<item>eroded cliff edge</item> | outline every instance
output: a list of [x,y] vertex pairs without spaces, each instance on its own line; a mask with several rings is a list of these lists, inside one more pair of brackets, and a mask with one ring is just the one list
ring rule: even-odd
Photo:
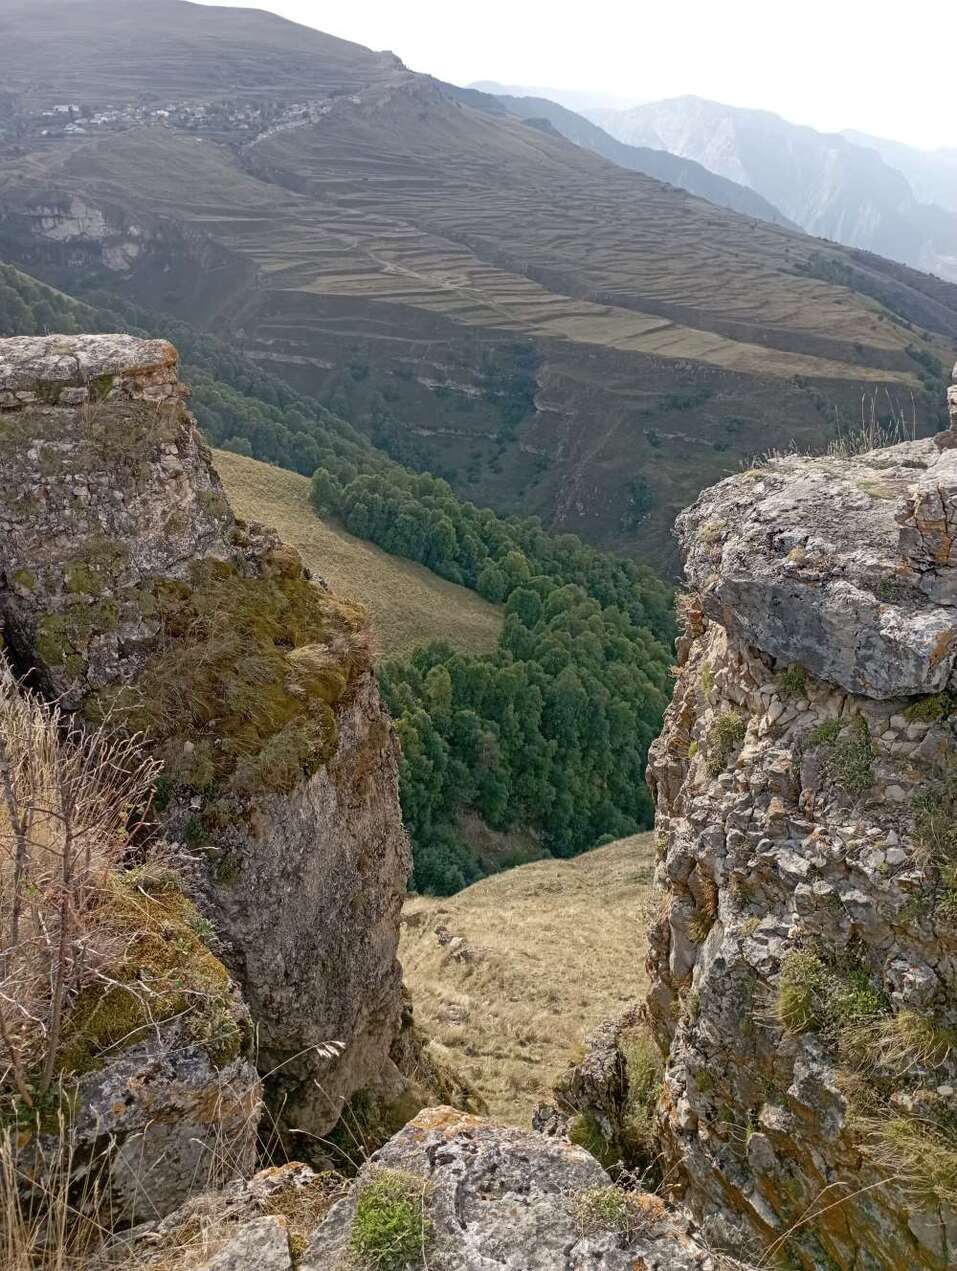
[[[258,1061],[285,1120],[318,1136],[335,1124],[345,1101],[369,1084],[388,1091],[402,1086],[389,1057],[403,1015],[396,931],[410,860],[398,802],[396,743],[374,682],[363,613],[336,599],[271,532],[233,517],[178,380],[176,351],[167,343],[116,335],[0,340],[0,622],[14,668],[84,718],[142,731],[165,767],[154,808],[165,829],[193,852],[198,894],[221,939],[257,1026]],[[315,1048],[341,1042],[338,1056]]]
[[658,806],[659,876],[666,902],[651,935],[649,1014],[668,1059],[659,1121],[673,1178],[712,1238],[747,1257],[773,1249],[804,1268],[952,1267],[957,1256],[957,751],[957,454],[952,433],[848,458],[783,457],[708,489],[678,521],[691,590],[685,599],[674,697],[648,767]]

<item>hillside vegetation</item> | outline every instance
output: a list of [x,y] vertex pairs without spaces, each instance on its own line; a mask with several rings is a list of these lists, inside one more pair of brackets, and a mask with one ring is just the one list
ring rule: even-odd
[[[77,277],[217,333],[352,424],[395,460],[446,477],[458,494],[501,512],[539,515],[550,530],[573,530],[600,546],[636,550],[670,572],[677,567],[670,527],[675,513],[708,484],[771,444],[813,445],[859,425],[863,393],[884,418],[903,414],[925,431],[939,426],[942,374],[957,327],[957,287],[705,202],[638,172],[625,170],[545,129],[528,125],[385,57],[250,11],[201,10],[167,0],[136,7],[136,41],[115,0],[73,0],[62,28],[47,15],[64,7],[45,3],[18,11],[8,52],[25,132],[0,165],[0,248],[8,258],[69,290]],[[112,131],[36,140],[28,108],[53,68],[67,61],[70,93],[94,104],[167,95],[216,107],[180,127],[131,114]],[[272,125],[270,110],[299,99],[309,66],[314,116]],[[71,43],[79,11],[102,16],[95,53]],[[220,52],[235,88],[225,103]],[[254,458],[285,461],[253,442]],[[244,110],[268,102],[251,124]],[[183,54],[171,71],[171,40]]]
[[482,880],[450,899],[412,898],[405,907],[400,948],[404,974],[414,999],[416,1019],[489,1103],[491,1114],[507,1123],[527,1125],[537,1103],[547,1096],[554,1078],[569,1064],[581,1058],[587,1033],[643,994],[646,985],[641,948],[635,949],[642,913],[650,904],[654,836],[646,833],[598,848],[570,861],[540,861]]
[[[448,628],[435,619],[412,654],[395,647],[379,666],[380,682],[404,745],[400,771],[403,812],[414,846],[413,884],[418,890],[450,893],[505,863],[541,854],[574,855],[606,836],[628,834],[651,825],[651,803],[643,778],[648,746],[658,730],[667,692],[673,630],[670,590],[644,566],[599,552],[571,535],[550,536],[534,518],[503,518],[458,499],[446,481],[400,468],[341,420],[213,337],[126,303],[111,310],[78,303],[8,266],[0,274],[0,323],[35,331],[50,321],[65,330],[124,328],[173,339],[182,350],[194,408],[209,439],[238,451],[267,450],[278,462],[312,472],[311,510],[297,506],[294,538],[312,552],[324,527],[315,512],[390,553],[392,565],[366,547],[362,559],[455,599],[497,619],[499,638],[487,652],[450,642]],[[267,488],[275,491],[283,476],[267,468],[254,484],[254,515]],[[224,454],[224,467],[242,468],[243,461]],[[284,518],[290,513],[281,497],[275,510]]]
[[445,580],[424,567],[392,555],[351,534],[333,522],[320,520],[310,501],[310,483],[304,476],[220,449],[213,457],[233,509],[242,519],[259,521],[277,530],[284,541],[296,547],[312,572],[326,581],[339,596],[358,600],[369,612],[373,626],[374,647],[378,655],[403,657],[424,643],[438,638],[467,653],[485,653],[494,650],[503,624],[503,611],[468,589]]

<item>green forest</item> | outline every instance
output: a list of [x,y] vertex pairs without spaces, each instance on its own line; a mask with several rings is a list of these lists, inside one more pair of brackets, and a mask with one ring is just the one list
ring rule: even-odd
[[319,515],[336,517],[350,532],[505,606],[505,620],[498,648],[489,656],[466,655],[436,642],[407,658],[383,660],[378,677],[402,741],[401,802],[414,849],[414,889],[449,894],[482,875],[482,866],[460,831],[462,813],[475,812],[493,830],[522,829],[553,855],[568,856],[651,825],[654,809],[643,777],[648,746],[659,730],[669,686],[673,631],[670,589],[647,568],[589,547],[573,536],[548,534],[536,519],[500,516],[460,500],[443,479],[402,468],[343,421],[216,339],[174,318],[155,315],[105,293],[92,293],[79,303],[0,264],[0,335],[118,329],[169,339],[179,348],[194,410],[210,443],[313,476],[313,500]]

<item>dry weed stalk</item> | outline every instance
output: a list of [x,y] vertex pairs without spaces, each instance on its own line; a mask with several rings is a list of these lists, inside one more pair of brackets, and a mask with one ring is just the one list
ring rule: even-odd
[[144,757],[138,738],[117,735],[104,725],[94,731],[81,731],[60,709],[21,689],[4,666],[0,671],[0,1042],[5,1066],[0,1066],[0,1089],[13,1087],[27,1109],[50,1092],[56,1073],[57,1054],[70,1004],[82,986],[104,975],[109,950],[98,945],[85,922],[129,842],[135,810],[145,805],[159,765]]

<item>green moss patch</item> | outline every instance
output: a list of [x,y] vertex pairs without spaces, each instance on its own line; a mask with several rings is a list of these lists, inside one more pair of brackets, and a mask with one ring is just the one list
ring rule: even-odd
[[[243,798],[288,791],[319,768],[334,753],[337,735],[333,706],[342,699],[354,677],[370,665],[362,633],[364,617],[360,609],[336,601],[304,577],[300,566],[279,553],[261,576],[245,577],[231,564],[211,559],[194,564],[188,582],[161,578],[152,585],[149,608],[162,625],[157,648],[135,685],[102,691],[86,704],[85,713],[93,719],[119,718],[130,728],[148,734],[164,762],[168,784]],[[207,829],[216,830],[216,811]]]
[[92,984],[81,991],[67,1018],[57,1061],[58,1072],[65,1075],[87,1072],[102,1063],[110,1054],[144,1038],[159,1023],[181,1015],[189,1035],[205,1046],[213,1062],[221,1066],[235,1058],[249,1041],[236,1018],[229,975],[204,941],[206,927],[192,903],[184,896],[171,875],[136,871],[110,877],[89,919],[90,941],[116,947],[117,954],[109,969],[112,985]]
[[362,1271],[404,1271],[408,1266],[421,1264],[426,1246],[432,1231],[432,1224],[426,1212],[429,1185],[423,1178],[405,1171],[382,1169],[372,1172],[360,1186],[350,1238],[350,1250]]

